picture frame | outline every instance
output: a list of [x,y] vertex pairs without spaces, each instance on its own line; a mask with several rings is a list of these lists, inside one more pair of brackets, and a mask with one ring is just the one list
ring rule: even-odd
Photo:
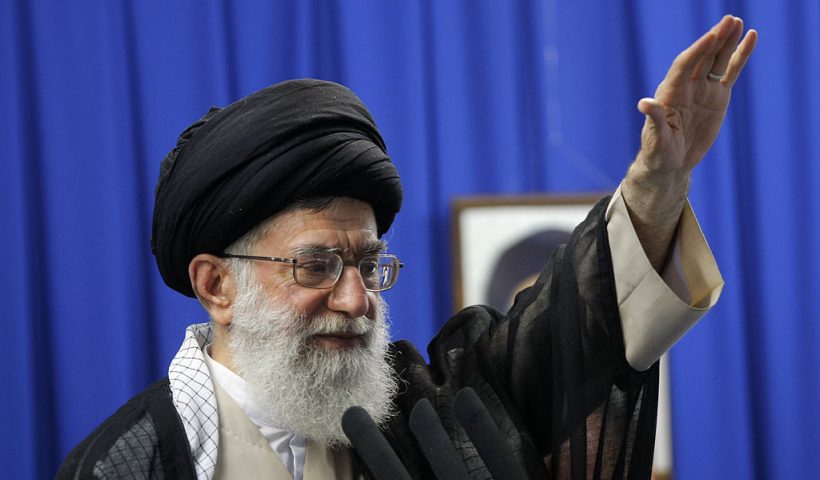
[[[484,196],[454,198],[452,205],[452,259],[454,306],[457,311],[469,305],[486,304],[503,311],[509,306],[492,301],[490,290],[507,286],[490,285],[491,278],[497,275],[498,262],[506,254],[508,258],[514,258],[517,263],[513,268],[521,268],[520,259],[528,259],[528,272],[541,269],[552,251],[537,251],[539,244],[547,248],[564,235],[567,239],[573,228],[584,219],[591,208],[605,193],[584,193],[569,195]],[[555,236],[546,234],[539,237],[539,232],[555,232]]]

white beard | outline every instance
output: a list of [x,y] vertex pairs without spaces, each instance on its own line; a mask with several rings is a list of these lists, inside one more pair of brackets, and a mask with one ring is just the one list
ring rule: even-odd
[[[389,329],[386,319],[386,304],[380,297],[376,318],[372,320],[362,317],[351,319],[341,314],[331,314],[307,318],[286,304],[274,301],[265,295],[257,282],[242,290],[233,308],[233,318],[229,335],[229,347],[239,374],[249,385],[251,394],[260,407],[265,408],[277,427],[293,431],[318,444],[329,447],[348,446],[349,441],[341,429],[342,414],[349,406],[358,405],[366,409],[377,424],[383,424],[391,415],[392,400],[397,390],[397,383],[388,353]],[[344,332],[362,336],[363,346],[351,349],[328,349],[317,343],[315,334]]]

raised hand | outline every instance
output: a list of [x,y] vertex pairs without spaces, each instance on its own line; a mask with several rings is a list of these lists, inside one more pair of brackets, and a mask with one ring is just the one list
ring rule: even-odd
[[718,133],[728,106],[732,87],[749,58],[757,42],[757,32],[751,29],[739,45],[738,41],[743,31],[743,23],[741,19],[727,15],[716,25],[677,57],[655,92],[655,97],[640,99],[638,109],[647,116],[642,135],[642,146],[639,159],[647,163],[646,168],[666,171],[680,169],[691,170],[703,157],[713,143]]
[[741,42],[743,23],[741,19],[728,15],[685,50],[677,56],[652,98],[640,99],[637,109],[646,116],[641,136],[641,148],[622,185],[622,192],[633,224],[646,254],[654,267],[659,270],[665,258],[686,198],[692,169],[700,162],[717,137],[727,109],[733,85],[750,57],[757,41],[757,31],[749,30]]

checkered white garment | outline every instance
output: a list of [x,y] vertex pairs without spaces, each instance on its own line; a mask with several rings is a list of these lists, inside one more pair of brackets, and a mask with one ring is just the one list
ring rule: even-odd
[[217,459],[218,443],[218,422],[217,403],[211,378],[203,353],[203,347],[211,342],[212,330],[209,323],[191,324],[186,330],[185,338],[179,350],[169,365],[169,380],[174,404],[184,426],[193,457],[197,478],[212,480]]

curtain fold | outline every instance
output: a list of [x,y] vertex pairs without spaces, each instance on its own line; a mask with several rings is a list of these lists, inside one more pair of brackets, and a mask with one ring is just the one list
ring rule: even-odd
[[650,96],[676,54],[727,12],[739,15],[760,32],[760,44],[736,89],[723,132],[695,174],[690,197],[727,281],[721,303],[671,351],[671,370],[676,478],[809,478],[820,469],[820,325],[820,261],[816,248],[820,240],[820,3],[810,0],[780,3],[750,0],[716,1],[664,3],[639,0],[601,4],[547,0],[512,2],[386,2],[376,1],[235,2],[212,0],[200,2],[0,2],[0,103],[6,111],[0,119],[0,200],[5,207],[0,222],[7,343],[0,351],[3,384],[0,464],[9,478],[51,478],[65,453],[128,398],[162,375],[183,337],[184,326],[207,318],[198,304],[164,287],[149,249],[153,189],[160,161],[186,126],[214,105],[223,105],[270,84],[289,78],[312,76],[348,84],[371,109],[405,184],[406,202],[386,240],[407,266],[396,288],[387,293],[395,336],[424,346],[452,312],[450,201],[458,195],[584,192],[614,190],[637,150],[642,119],[635,107],[639,97]]

